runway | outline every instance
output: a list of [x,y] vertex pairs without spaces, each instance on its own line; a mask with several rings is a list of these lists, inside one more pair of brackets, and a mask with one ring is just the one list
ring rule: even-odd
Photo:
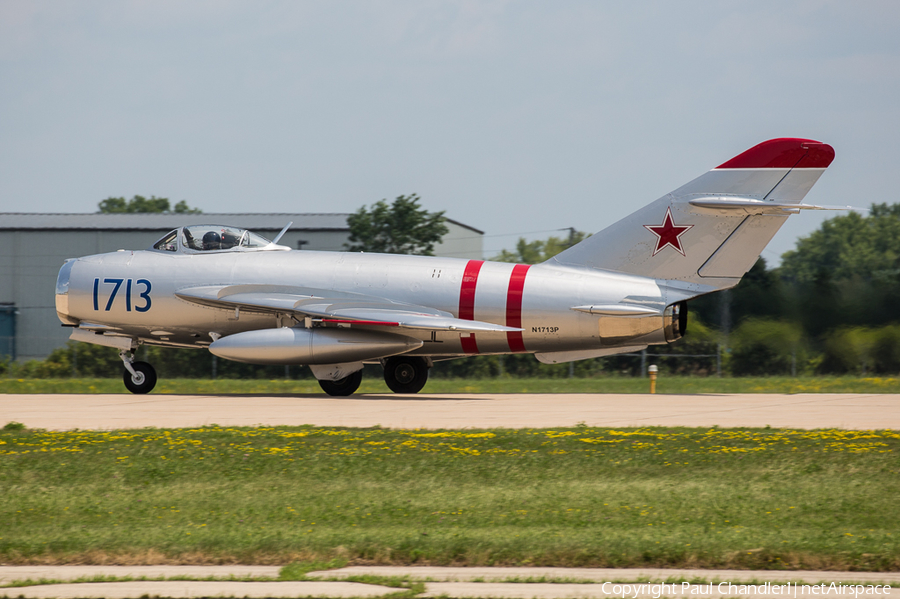
[[334,398],[323,395],[272,396],[260,395],[149,395],[113,394],[30,395],[1,394],[0,399],[0,426],[10,421],[21,422],[28,427],[55,430],[85,429],[100,430],[152,427],[163,428],[194,427],[215,424],[225,426],[286,425],[410,428],[527,428],[570,427],[581,424],[606,427],[657,426],[744,427],[875,429],[900,429],[900,396],[885,394],[705,394],[701,395],[597,394],[434,394],[400,395],[362,394],[344,398]]

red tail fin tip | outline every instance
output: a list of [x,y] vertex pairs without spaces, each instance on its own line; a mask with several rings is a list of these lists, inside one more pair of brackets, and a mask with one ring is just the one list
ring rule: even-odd
[[813,140],[797,138],[780,138],[766,141],[751,148],[720,165],[715,169],[753,169],[776,168],[828,168],[835,156],[834,150],[830,145]]

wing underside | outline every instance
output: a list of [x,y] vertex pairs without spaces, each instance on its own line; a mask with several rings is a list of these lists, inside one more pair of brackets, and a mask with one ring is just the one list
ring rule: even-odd
[[522,329],[487,322],[458,319],[448,312],[424,306],[404,303],[369,295],[310,288],[260,285],[235,285],[231,286],[207,286],[182,289],[175,295],[186,302],[224,309],[273,314],[290,315],[300,320],[310,318],[318,322],[393,327],[403,329],[427,331],[490,332],[501,333],[521,331]]

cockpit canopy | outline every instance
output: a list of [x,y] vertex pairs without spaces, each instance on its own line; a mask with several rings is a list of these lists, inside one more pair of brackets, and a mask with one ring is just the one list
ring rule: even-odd
[[171,231],[153,245],[153,249],[164,251],[189,253],[202,252],[220,252],[224,251],[239,252],[269,250],[289,250],[290,248],[278,245],[264,237],[245,229],[219,225],[192,225]]

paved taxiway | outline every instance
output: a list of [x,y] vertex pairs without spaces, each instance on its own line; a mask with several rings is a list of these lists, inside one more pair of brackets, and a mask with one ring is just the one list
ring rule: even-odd
[[434,394],[400,395],[361,394],[345,398],[333,398],[323,395],[272,396],[252,395],[92,395],[0,394],[0,425],[13,420],[29,427],[53,430],[192,427],[214,424],[225,426],[298,425],[410,428],[570,427],[582,422],[589,426],[682,426],[761,427],[871,429],[900,429],[900,395],[876,394],[713,394],[696,395],[586,394]]
[[[539,598],[556,599],[617,596],[625,590],[622,584],[639,580],[647,584],[643,587],[630,586],[625,594],[636,599],[649,599],[661,593],[650,584],[671,582],[662,592],[666,597],[703,597],[710,598],[737,597],[751,599],[784,599],[793,595],[795,583],[811,585],[834,582],[839,584],[890,585],[890,590],[879,589],[878,598],[900,598],[900,573],[708,570],[536,568],[355,567],[311,573],[307,577],[320,580],[290,582],[274,581],[280,568],[267,566],[0,566],[0,584],[7,585],[15,581],[52,580],[58,584],[23,586],[0,589],[0,597],[77,599],[85,596],[100,599],[128,599],[149,596],[180,598],[207,597],[378,597],[399,591],[382,585],[347,582],[344,578],[363,575],[408,577],[413,581],[425,581],[422,597]],[[85,580],[97,576],[153,580],[66,583],[78,579]],[[801,587],[796,596],[812,599],[813,591]],[[771,584],[762,588],[741,588],[742,583]],[[846,599],[855,595],[831,591],[835,599]],[[231,577],[256,578],[260,581],[227,580]],[[694,583],[686,588],[680,584],[683,579]],[[730,583],[738,587],[720,587],[717,583]],[[177,578],[193,578],[206,580],[172,580]]]

